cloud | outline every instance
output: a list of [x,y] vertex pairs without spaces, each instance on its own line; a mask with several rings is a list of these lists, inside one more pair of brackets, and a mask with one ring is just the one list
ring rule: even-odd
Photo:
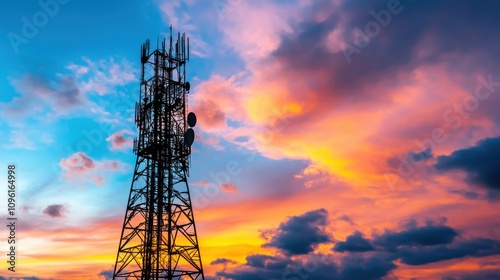
[[[279,230],[266,232],[273,237],[266,237],[278,243],[282,240],[288,241],[279,243],[284,246],[274,246],[281,251],[272,256],[264,254],[252,254],[247,256],[244,264],[225,268],[215,274],[217,276],[232,280],[263,279],[269,280],[280,279],[337,279],[341,280],[360,279],[380,279],[391,274],[398,267],[397,263],[413,266],[419,266],[442,261],[470,257],[484,257],[496,255],[500,255],[500,241],[486,238],[476,237],[467,239],[458,237],[457,230],[445,225],[446,218],[436,222],[427,221],[425,225],[419,226],[415,220],[411,220],[403,231],[391,231],[387,230],[382,234],[376,234],[369,238],[365,238],[361,232],[356,231],[344,241],[336,241],[331,254],[326,255],[313,252],[309,242],[311,233],[318,230],[310,227],[314,224],[326,225],[327,211],[320,209],[289,218],[280,225]],[[292,241],[299,242],[298,248],[289,248]],[[217,263],[227,263],[226,259],[220,259]],[[301,244],[300,238],[305,239],[307,244]],[[493,273],[484,273],[488,278]],[[268,242],[262,247],[268,247]],[[289,254],[294,251],[298,254]]]
[[59,204],[54,204],[46,207],[43,211],[43,213],[51,217],[58,218],[58,217],[62,217],[64,212],[66,212],[66,208],[63,205]]
[[[11,84],[19,95],[13,97],[9,102],[0,102],[0,114],[5,114],[5,119],[10,123],[23,124],[27,117],[31,120],[30,124],[43,120],[52,122],[62,116],[70,116],[75,117],[79,115],[88,116],[102,115],[101,119],[106,119],[111,113],[118,114],[122,112],[110,112],[109,109],[121,102],[115,99],[111,104],[102,98],[96,100],[96,103],[89,98],[91,93],[97,93],[102,95],[114,92],[116,87],[126,85],[137,80],[136,74],[137,70],[131,66],[127,60],[123,59],[117,63],[113,57],[108,60],[93,61],[83,57],[84,64],[80,65],[73,63],[69,64],[64,72],[50,73],[29,72],[9,79]],[[40,140],[45,143],[52,141],[46,136]],[[104,110],[98,103],[103,103],[108,109]]]
[[292,261],[287,258],[276,256],[271,256],[258,254],[246,256],[246,263],[238,268],[234,271],[230,272],[223,271],[221,272],[217,272],[217,276],[228,277],[229,279],[240,280],[248,280],[252,279],[259,280],[265,280],[282,279],[283,272]]
[[209,185],[209,184],[206,180],[202,180],[197,182],[191,183],[191,185],[199,187],[205,187]]
[[495,280],[500,279],[500,269],[484,269],[483,267],[482,271],[472,271],[474,272],[466,271],[460,271],[459,273],[449,274],[445,277],[441,279],[444,280]]
[[433,157],[432,150],[429,148],[426,149],[420,152],[410,151],[407,153],[406,157],[401,156],[388,158],[387,162],[388,166],[389,166],[395,169],[399,167],[403,163],[408,163],[416,165],[426,161],[432,158]]
[[225,115],[220,108],[214,101],[210,100],[199,100],[193,107],[193,109],[199,117],[200,124],[204,129],[208,130],[222,128],[225,126],[226,122]]
[[[198,14],[200,11],[195,9],[196,3],[192,1],[182,0],[175,0],[173,1],[159,1],[159,8],[162,13],[163,18],[166,23],[173,26],[173,28],[187,32],[189,32],[190,42],[190,54],[205,58],[211,54],[211,45],[205,42],[197,28],[205,23],[200,22],[202,17],[191,17],[190,14]],[[169,36],[169,34],[165,34],[165,36]]]
[[500,241],[483,238],[474,238],[467,240],[462,240],[455,243],[450,246],[431,246],[423,248],[413,247],[407,247],[399,249],[397,255],[403,263],[411,265],[421,265],[441,261],[462,258],[468,256],[477,257],[481,257],[495,255],[500,255]]
[[237,190],[237,186],[235,184],[231,183],[223,183],[225,184],[221,184],[220,187],[223,192],[236,192]]
[[456,194],[460,195],[470,200],[476,200],[480,197],[479,193],[471,191],[463,190],[450,190],[449,193]]
[[346,215],[341,215],[343,216],[339,217],[339,221],[340,220],[344,221],[350,224],[351,225],[357,225],[351,218]]
[[83,152],[77,152],[66,158],[61,159],[59,163],[63,171],[63,176],[67,179],[73,181],[83,181],[90,182],[101,187],[104,183],[104,175],[106,175],[113,171],[124,172],[126,165],[117,161],[107,160],[97,161],[91,158]]
[[[223,112],[230,131],[232,122],[237,122],[239,133],[246,128],[246,136],[251,138],[244,146],[258,151],[266,157],[308,160],[331,175],[360,186],[387,184],[380,174],[387,171],[375,159],[415,149],[414,139],[431,133],[434,125],[439,128],[443,123],[442,114],[457,100],[464,101],[470,94],[472,77],[491,72],[498,67],[492,64],[500,40],[487,35],[498,21],[491,11],[499,5],[489,0],[475,6],[462,0],[453,7],[453,13],[448,8],[453,2],[434,3],[429,1],[400,1],[401,13],[391,15],[391,19],[359,54],[353,54],[349,64],[343,52],[347,44],[353,44],[354,28],[363,29],[368,22],[376,22],[372,14],[387,9],[388,2],[334,1],[294,1],[276,3],[270,2],[255,4],[243,2],[229,12],[219,24],[224,36],[224,42],[237,52],[244,62],[246,72],[239,84],[237,94],[230,95],[229,104],[212,109]],[[450,30],[443,28],[449,21],[455,23],[451,33],[468,35],[482,39],[488,45],[482,46],[450,35]],[[425,161],[431,158],[432,154],[448,148],[442,145],[438,148],[423,154],[425,148],[409,152],[409,156]],[[236,87],[237,83],[224,84],[226,80],[214,75],[206,82],[229,88]],[[424,22],[420,17],[421,13],[429,14],[430,20]],[[227,111],[233,107],[238,108],[238,115]],[[219,133],[221,137],[230,134],[224,131]],[[462,122],[469,124],[470,118]],[[486,14],[484,23],[481,15]]]
[[11,132],[9,136],[10,143],[3,146],[6,148],[9,149],[20,149],[35,150],[35,144],[32,139],[31,139],[27,136],[25,131],[22,131],[16,130]]
[[238,262],[236,262],[233,260],[232,260],[225,258],[217,258],[217,259],[211,262],[210,264],[213,265],[224,265],[231,264],[235,264]]
[[438,156],[435,166],[436,170],[443,172],[454,170],[461,170],[466,172],[468,183],[481,186],[489,190],[496,191],[500,191],[500,166],[492,159],[500,157],[500,137],[494,138],[487,138],[477,142],[475,146],[454,151],[450,155]]
[[432,150],[431,148],[428,148],[423,151],[418,153],[413,152],[415,151],[410,151],[408,154],[408,158],[414,159],[416,161],[425,161],[430,159],[433,157]]
[[219,22],[219,27],[224,35],[224,43],[237,51],[242,59],[251,64],[255,58],[261,58],[267,56],[272,50],[276,49],[280,42],[279,36],[281,32],[290,32],[291,30],[287,21],[295,15],[299,11],[304,11],[304,5],[296,1],[292,1],[282,4],[278,4],[267,1],[254,2],[238,1],[218,1],[218,5],[221,2],[230,2],[231,7],[226,6],[229,10],[223,14],[223,18]]
[[370,240],[364,238],[362,233],[358,231],[357,231],[352,235],[347,237],[346,241],[342,241],[336,242],[334,247],[334,251],[339,252],[363,252],[372,251],[375,249],[372,245],[370,241]]
[[133,138],[129,138],[124,135],[134,135],[133,131],[127,130],[122,130],[113,134],[107,138],[106,139],[107,141],[111,143],[111,149],[114,150],[120,150],[132,148],[133,144]]
[[65,170],[67,174],[80,174],[80,175],[88,173],[95,168],[95,161],[82,152],[78,152],[66,159],[61,159],[60,164],[61,168]]
[[192,97],[192,104],[190,104],[190,109],[195,112],[200,126],[204,131],[211,132],[223,130],[227,128],[227,120],[242,120],[245,118],[244,101],[241,99],[244,94],[238,84],[238,78],[242,75],[236,74],[227,79],[219,75],[213,75],[209,80],[199,83],[193,91],[195,93]]
[[294,260],[290,258],[277,256],[259,255],[249,255],[245,264],[233,269],[217,272],[217,276],[226,277],[232,280],[248,280],[252,279],[263,280],[304,279],[332,279],[343,280],[362,279],[371,280],[380,279],[385,276],[396,267],[389,258],[378,256],[351,256],[343,257],[338,264],[331,256],[312,254],[301,260]]
[[394,232],[386,230],[384,233],[374,238],[373,243],[375,245],[383,247],[388,250],[394,250],[401,246],[429,246],[445,244],[451,244],[458,235],[458,233],[453,228],[443,225],[434,225],[430,224],[420,227],[410,228],[400,232]]
[[0,280],[15,280],[19,279],[26,280],[55,280],[52,278],[43,278],[32,276],[28,277],[16,278],[18,277],[14,278],[5,278],[1,276],[0,275]]
[[314,246],[322,243],[329,242],[332,238],[324,231],[324,227],[328,224],[328,212],[324,209],[320,209],[311,211],[299,216],[292,216],[286,221],[280,224],[278,228],[274,231],[270,241],[262,246],[267,247],[274,247],[283,250],[286,254],[294,255],[307,254],[314,251]]
[[104,95],[112,93],[115,87],[119,86],[123,86],[138,80],[137,76],[138,70],[132,66],[132,65],[127,59],[122,59],[117,63],[113,57],[106,59],[102,59],[97,61],[93,61],[85,57],[81,59],[85,62],[81,64],[70,63],[66,68],[72,71],[77,78],[79,86],[83,92],[96,93],[100,95]]
[[411,228],[398,232],[394,232],[386,230],[384,234],[380,235],[375,235],[372,240],[363,239],[359,233],[355,233],[347,238],[345,242],[338,242],[335,247],[337,252],[339,248],[349,252],[346,245],[351,245],[352,252],[360,252],[359,248],[355,246],[361,243],[361,248],[367,251],[375,251],[379,254],[389,255],[393,260],[400,260],[402,263],[410,265],[421,265],[454,259],[459,259],[467,256],[480,257],[495,255],[500,254],[500,241],[491,239],[483,238],[457,239],[458,233],[455,229],[444,225],[438,225],[429,223],[424,226],[419,227],[415,225]]
[[60,74],[55,78],[50,78],[40,75],[29,73],[24,75],[19,79],[12,79],[11,83],[21,96],[13,98],[10,102],[1,104],[0,108],[12,116],[25,116],[45,110],[51,110],[59,114],[67,114],[70,110],[81,107],[89,101],[78,87],[77,82],[74,76]]
[[[354,44],[356,37],[356,28],[364,30],[367,23],[375,20],[371,14],[387,9],[387,2],[359,2],[341,1],[338,8],[329,1],[324,1],[320,4],[312,5],[312,9],[301,18],[302,22],[295,22],[293,32],[283,33],[280,45],[272,54],[292,72],[322,74],[328,72],[330,79],[326,80],[326,75],[318,75],[317,81],[334,89],[353,89],[375,84],[395,75],[401,70],[410,71],[422,63],[436,63],[453,52],[479,56],[486,52],[490,55],[494,54],[495,46],[499,46],[500,42],[499,38],[490,38],[488,34],[494,31],[492,25],[500,22],[491,11],[500,7],[499,3],[492,1],[485,1],[478,5],[474,5],[466,1],[460,1],[453,7],[453,12],[449,10],[449,4],[457,2],[447,1],[434,2],[430,1],[419,2],[397,1],[402,11],[397,14],[392,14],[389,24],[381,29],[377,36],[370,38],[367,46],[351,57],[351,64],[347,62],[343,51],[332,52],[328,47],[328,35],[336,31],[345,43]],[[453,23],[453,30],[464,36],[471,36],[489,43],[487,47],[450,34],[450,30],[444,27],[444,22]],[[353,98],[358,100],[380,98],[379,92],[361,92]],[[338,92],[334,98],[350,98],[346,90]],[[428,16],[424,21],[420,16],[424,10]],[[319,17],[321,12],[325,15]],[[443,14],[447,15],[445,21]]]
[[113,273],[114,273],[113,269],[108,269],[110,270],[102,270],[98,275],[98,276],[103,277],[104,277],[105,280],[112,280],[113,278]]
[[385,276],[387,276],[391,271],[397,267],[393,262],[390,257],[382,254],[368,256],[352,255],[348,255],[342,258],[337,278],[333,278],[336,279],[381,279]]

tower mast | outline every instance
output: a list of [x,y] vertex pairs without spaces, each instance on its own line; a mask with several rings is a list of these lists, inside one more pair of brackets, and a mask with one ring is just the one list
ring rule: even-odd
[[135,108],[135,120],[139,134],[134,141],[133,149],[137,157],[113,275],[113,279],[141,279],[145,280],[156,279],[204,279],[202,265],[188,183],[191,148],[194,138],[193,128],[196,123],[195,113],[186,114],[187,93],[190,89],[190,83],[186,81],[186,63],[189,59],[189,39],[183,34],[178,33],[173,42],[171,27],[169,45],[164,39],[155,51],[150,51],[150,43],[148,39],[141,47],[141,56],[142,70],[140,88],[140,99]]

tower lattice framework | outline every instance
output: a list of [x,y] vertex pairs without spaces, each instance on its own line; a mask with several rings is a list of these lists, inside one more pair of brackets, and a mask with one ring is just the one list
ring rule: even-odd
[[149,39],[141,48],[142,71],[140,89],[140,101],[136,103],[135,118],[139,134],[134,141],[134,152],[137,156],[131,188],[125,216],[114,270],[113,279],[204,279],[193,211],[187,179],[189,172],[191,145],[194,140],[194,132],[191,127],[196,124],[196,117],[193,113],[187,114],[186,95],[191,85],[186,80],[186,63],[189,59],[189,39],[183,34],[178,33],[174,43],[172,39],[172,29],[170,29],[170,41],[168,45],[165,39],[151,53]]

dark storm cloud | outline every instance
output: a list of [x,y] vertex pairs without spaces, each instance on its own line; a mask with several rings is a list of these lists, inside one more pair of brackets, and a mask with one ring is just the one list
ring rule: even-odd
[[[482,257],[496,255],[500,255],[500,241],[486,238],[473,238],[467,239],[459,238],[457,230],[445,225],[446,217],[438,222],[427,221],[425,225],[421,226],[414,220],[407,221],[405,230],[397,232],[386,230],[383,234],[374,236],[370,239],[366,238],[359,232],[355,232],[343,241],[337,241],[333,250],[342,254],[322,255],[313,253],[311,246],[311,231],[319,235],[320,230],[315,226],[327,224],[327,210],[321,209],[292,217],[280,224],[279,230],[275,231],[272,240],[286,246],[274,246],[279,249],[276,256],[258,254],[247,256],[246,263],[232,268],[225,267],[222,271],[217,272],[216,276],[234,280],[273,280],[326,279],[349,280],[354,279],[379,280],[390,274],[397,267],[396,262],[414,266],[467,257]],[[301,244],[298,251],[308,251],[307,255],[302,252],[303,258],[295,258],[290,252],[290,243],[294,240]],[[478,279],[487,279],[496,272],[478,275]],[[228,259],[217,259],[214,263],[227,263]],[[300,243],[301,237],[309,242]]]
[[385,276],[392,270],[396,268],[396,266],[393,261],[388,255],[381,253],[366,257],[357,255],[349,255],[342,258],[341,262],[341,266],[339,274],[336,278],[321,278],[324,279],[346,279],[344,280],[353,279],[381,279]]
[[231,279],[240,280],[252,279],[257,280],[262,280],[281,279],[286,267],[294,262],[288,258],[284,257],[271,256],[265,255],[251,255],[246,258],[247,262],[234,271],[230,272],[223,271],[217,273],[217,276],[228,277]]
[[248,266],[259,268],[278,269],[285,269],[289,261],[285,258],[268,256],[266,255],[251,255],[246,258]]
[[447,260],[461,258],[468,256],[477,257],[496,255],[500,254],[500,242],[495,240],[482,238],[474,238],[474,239],[458,241],[450,246],[446,246],[442,245],[438,246],[431,246],[423,248],[413,247],[406,247],[401,249],[397,252],[397,256],[403,263],[411,265],[422,265]]
[[453,228],[442,225],[427,225],[422,227],[410,228],[404,231],[398,232],[386,231],[381,235],[375,237],[373,241],[374,245],[382,247],[388,250],[394,250],[401,246],[431,246],[435,245],[448,244],[452,243],[455,238],[458,234]]
[[410,228],[404,231],[399,232],[395,232],[387,230],[381,235],[374,237],[373,244],[380,246],[388,250],[394,250],[401,246],[428,246],[444,244],[448,244],[452,242],[458,234],[455,230],[450,227],[442,225],[426,225],[422,227]]
[[500,137],[495,138],[487,138],[480,141],[473,147],[463,149],[454,151],[451,155],[437,157],[437,161],[434,167],[439,171],[445,172],[452,170],[461,170],[467,172],[467,180],[469,183],[481,186],[490,190],[500,191],[500,164],[498,164],[497,160],[500,156]]
[[334,251],[339,252],[365,252],[374,250],[374,248],[370,242],[369,240],[364,238],[361,232],[357,231],[352,235],[347,237],[346,241],[342,241],[336,242],[334,247]]
[[282,250],[287,253],[292,255],[305,254],[312,252],[316,244],[327,242],[331,240],[330,236],[323,231],[323,227],[327,225],[328,221],[328,212],[324,209],[319,209],[317,210],[308,212],[300,216],[292,216],[285,222],[281,223],[269,242],[264,245],[266,247],[271,246]]
[[396,267],[393,263],[391,259],[380,255],[364,257],[365,256],[347,256],[342,258],[340,266],[329,257],[322,255],[313,254],[308,256],[307,260],[301,261],[287,258],[258,255],[251,256],[258,260],[247,261],[245,265],[241,266],[234,270],[217,272],[217,276],[225,277],[234,280],[281,280],[286,279],[290,280],[307,279],[326,279],[347,280],[358,279],[371,280],[380,279],[385,276]]

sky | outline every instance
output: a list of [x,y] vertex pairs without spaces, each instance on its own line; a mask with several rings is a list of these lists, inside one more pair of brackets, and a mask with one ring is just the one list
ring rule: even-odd
[[[17,196],[17,272],[7,271],[7,229],[2,228],[0,279],[111,279],[135,162],[131,144],[138,133],[133,120],[135,104],[139,97],[140,46],[148,38],[153,43],[173,30],[183,32],[190,38],[190,60],[187,66],[187,78],[190,82],[189,109],[198,115],[189,181],[204,271],[206,280],[341,279],[430,280],[500,279],[500,163],[500,77],[499,1],[325,0],[255,0],[148,0],[142,1],[44,0],[0,2],[0,130],[1,134],[0,181],[7,186],[7,165],[16,164]],[[0,201],[2,223],[7,222],[7,190],[5,186]]]

